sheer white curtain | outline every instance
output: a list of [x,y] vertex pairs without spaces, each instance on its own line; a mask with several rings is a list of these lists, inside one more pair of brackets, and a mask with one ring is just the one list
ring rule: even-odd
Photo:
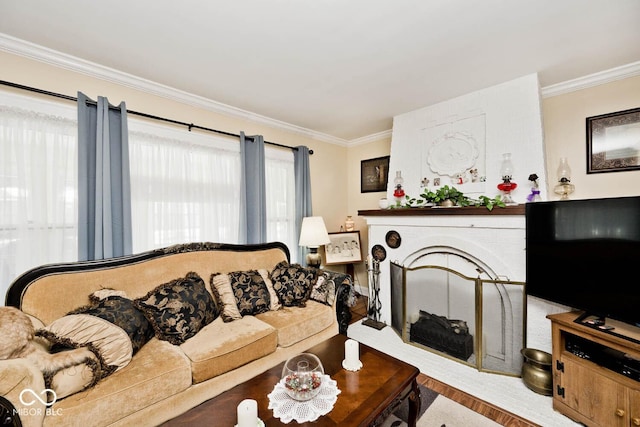
[[297,255],[298,239],[295,222],[295,203],[294,158],[291,150],[269,147],[265,148],[265,172],[267,200],[267,241],[281,241],[289,247],[292,262],[297,262]]
[[144,124],[130,119],[129,124],[133,238],[133,252],[137,253],[155,248],[181,243],[204,241],[236,243],[238,238],[240,170],[238,142],[226,138],[174,130],[164,126]]
[[67,108],[57,104],[2,92],[0,96],[0,292],[1,298],[0,305],[4,305],[4,297],[10,283],[19,275],[33,267],[50,263],[77,260],[77,123],[75,106]]

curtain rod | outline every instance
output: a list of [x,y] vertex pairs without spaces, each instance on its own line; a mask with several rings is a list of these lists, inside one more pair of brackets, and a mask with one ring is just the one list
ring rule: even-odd
[[[161,121],[187,127],[189,131],[196,129],[211,132],[228,136],[240,138],[239,134],[232,133],[220,130],[205,127],[193,124],[157,116],[145,113],[127,109],[127,113],[133,115],[159,121]],[[15,83],[2,80],[0,80],[0,84],[7,86],[32,92],[76,102],[78,101],[77,97],[62,94],[48,91]],[[264,141],[265,144],[276,146],[297,151],[298,147],[293,147],[269,141]],[[96,101],[87,101],[88,104],[96,105]],[[244,136],[248,139],[254,139],[250,136]],[[309,150],[309,155],[313,154],[313,150]]]

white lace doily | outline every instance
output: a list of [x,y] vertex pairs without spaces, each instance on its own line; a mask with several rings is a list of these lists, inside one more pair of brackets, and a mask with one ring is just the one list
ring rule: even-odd
[[298,401],[293,399],[286,393],[285,388],[281,381],[277,383],[272,392],[268,395],[269,401],[268,408],[273,410],[274,416],[286,424],[294,420],[299,423],[312,422],[331,411],[337,399],[337,395],[341,392],[337,387],[337,382],[325,374],[323,380],[319,393],[313,398],[307,401]]

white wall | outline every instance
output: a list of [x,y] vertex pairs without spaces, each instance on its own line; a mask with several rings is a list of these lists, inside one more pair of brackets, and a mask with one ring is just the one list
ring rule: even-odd
[[[502,181],[500,171],[504,153],[511,153],[514,170],[513,181],[519,185],[512,194],[516,202],[524,203],[530,190],[528,176],[535,172],[543,183],[546,179],[539,88],[537,74],[527,76],[437,104],[394,117],[393,132],[391,147],[390,176],[387,196],[391,201],[393,190],[393,179],[396,171],[402,171],[405,192],[413,197],[421,194],[420,183],[423,177],[440,177],[442,185],[454,185],[466,194],[480,193],[492,197],[500,193],[496,186]],[[478,156],[471,168],[479,168],[480,174],[486,177],[486,182],[477,184],[482,187],[464,188],[473,184],[456,185],[449,176],[433,170],[434,147],[444,146],[449,157],[459,156],[460,152],[443,135],[457,132],[469,134],[473,145],[477,146]]]

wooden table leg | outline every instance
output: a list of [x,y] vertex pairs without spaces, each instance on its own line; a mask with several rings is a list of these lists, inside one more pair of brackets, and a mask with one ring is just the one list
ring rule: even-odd
[[421,394],[416,380],[414,379],[412,383],[412,390],[408,397],[409,401],[409,410],[407,423],[409,427],[416,427],[417,419],[420,412],[421,406]]

